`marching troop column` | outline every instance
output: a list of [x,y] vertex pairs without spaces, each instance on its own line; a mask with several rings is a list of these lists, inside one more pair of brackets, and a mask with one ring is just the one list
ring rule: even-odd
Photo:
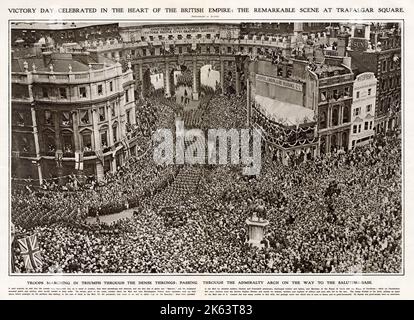
[[197,85],[197,60],[196,56],[194,56],[193,61],[193,96],[193,100],[198,100],[199,98],[198,90]]
[[165,63],[166,76],[165,77],[166,81],[165,86],[165,95],[166,97],[170,97],[171,96],[170,81],[170,77],[169,64],[167,60]]
[[220,63],[220,79],[222,95],[225,93],[224,90],[224,62],[221,58]]

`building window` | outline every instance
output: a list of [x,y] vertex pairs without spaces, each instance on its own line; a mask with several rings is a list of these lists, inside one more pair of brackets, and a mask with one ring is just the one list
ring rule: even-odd
[[99,121],[105,121],[106,117],[105,116],[105,107],[100,107],[99,110]]
[[125,90],[125,98],[127,104],[129,101],[129,90],[127,90],[129,89]]
[[369,97],[371,95],[372,89],[368,89],[368,93],[367,93]]
[[350,96],[350,87],[345,87],[344,91],[344,95],[348,97]]
[[24,116],[23,112],[20,112],[18,111],[14,113],[15,117],[15,123],[20,126],[24,126],[25,125]]
[[51,125],[52,123],[52,114],[49,110],[45,110],[44,115],[45,124],[47,125]]
[[70,112],[62,112],[61,115],[61,122],[62,126],[70,126],[71,124],[70,116]]
[[46,133],[45,136],[44,140],[45,142],[45,148],[46,152],[53,153],[56,151],[55,138],[51,133]]
[[97,87],[98,96],[99,95],[103,95],[103,85],[101,84],[100,83]]
[[370,105],[367,105],[366,107],[366,111],[367,113],[371,111],[372,107],[371,103]]
[[49,96],[48,89],[46,88],[42,88],[42,94],[43,98],[49,98]]
[[356,98],[358,99],[360,97],[360,93],[358,90],[356,93]]
[[109,83],[109,87],[111,93],[113,90],[113,82],[111,81]]
[[92,143],[91,134],[82,134],[83,151],[86,152],[92,151]]
[[144,48],[143,47],[142,52],[143,56],[146,56],[146,49]]
[[354,116],[358,116],[360,113],[360,108],[355,108],[354,112]]
[[345,106],[343,112],[343,123],[349,122],[349,110],[348,106]]
[[387,63],[385,59],[382,63],[382,71],[385,72],[387,67]]
[[321,129],[326,128],[326,112],[322,112],[321,114],[320,123],[320,127]]
[[64,134],[63,136],[62,134],[63,148],[64,153],[71,153],[73,152],[72,135],[70,134]]
[[79,90],[79,94],[80,98],[85,98],[87,97],[86,88],[87,87],[80,87]]
[[362,125],[360,125],[362,124],[358,125],[358,133],[362,132],[361,131],[361,129]]
[[113,102],[110,106],[111,114],[112,117],[115,117],[116,115],[115,105]]
[[[321,101],[326,101],[327,94],[326,91],[322,91],[324,92],[321,92]],[[279,72],[278,73],[279,75]]]
[[230,54],[232,53],[232,48],[231,47],[227,47],[227,53]]
[[67,97],[66,88],[59,88],[59,95],[61,99],[67,99]]
[[371,120],[370,123],[369,129],[371,130],[373,125],[373,122]]
[[90,124],[90,121],[89,110],[81,110],[80,113],[80,120],[81,124],[85,125]]
[[113,134],[113,143],[116,143],[118,140],[117,132],[118,128],[117,124],[116,126],[115,124],[112,128]]
[[103,149],[107,148],[108,146],[107,135],[107,131],[103,131],[102,133],[101,131],[101,145]]
[[367,122],[365,122],[364,125],[364,130],[368,130],[369,123]]

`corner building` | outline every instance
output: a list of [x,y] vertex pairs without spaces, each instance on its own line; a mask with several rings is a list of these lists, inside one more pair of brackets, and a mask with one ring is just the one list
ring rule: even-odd
[[22,58],[12,57],[11,93],[12,135],[12,177],[16,179],[37,179],[41,185],[43,179],[57,178],[61,179],[72,174],[77,174],[97,177],[98,181],[102,179],[105,172],[114,171],[124,162],[125,156],[136,151],[134,137],[131,133],[136,121],[135,114],[134,85],[131,68],[123,72],[121,64],[107,59],[97,64],[97,58],[86,52],[77,54],[44,52],[36,56]]

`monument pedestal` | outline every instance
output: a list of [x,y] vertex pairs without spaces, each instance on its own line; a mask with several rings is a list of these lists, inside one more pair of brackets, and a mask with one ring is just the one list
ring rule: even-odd
[[260,248],[264,247],[264,244],[261,243],[264,237],[265,232],[265,228],[268,226],[269,222],[268,220],[258,218],[256,214],[254,213],[251,218],[246,219],[246,222],[248,230],[248,239],[246,239],[246,243],[250,244],[253,246]]

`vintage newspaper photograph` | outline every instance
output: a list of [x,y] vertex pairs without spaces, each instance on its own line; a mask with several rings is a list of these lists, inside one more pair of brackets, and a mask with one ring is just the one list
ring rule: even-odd
[[2,278],[5,283],[5,296],[19,298],[23,287],[30,286],[33,292],[45,290],[44,296],[54,295],[48,285],[63,287],[60,295],[82,293],[79,284],[89,286],[93,295],[103,295],[101,285],[118,286],[119,296],[126,295],[128,284],[136,288],[137,278],[153,294],[175,290],[183,296],[241,296],[246,284],[261,297],[278,297],[277,286],[285,282],[284,290],[320,283],[319,289],[304,295],[320,294],[331,279],[331,296],[362,290],[366,296],[401,296],[400,288],[413,267],[407,264],[405,184],[408,172],[404,172],[404,141],[411,138],[405,133],[404,123],[409,126],[404,91],[408,55],[404,55],[408,2],[399,1],[382,9],[371,4],[339,8],[320,5],[311,8],[297,1],[288,7],[277,7],[275,3],[257,4],[229,3],[227,8],[204,4],[147,4],[141,8],[135,3],[68,4],[58,1],[54,4],[2,4],[5,19],[1,33],[5,53],[2,76],[3,118],[3,193]]

